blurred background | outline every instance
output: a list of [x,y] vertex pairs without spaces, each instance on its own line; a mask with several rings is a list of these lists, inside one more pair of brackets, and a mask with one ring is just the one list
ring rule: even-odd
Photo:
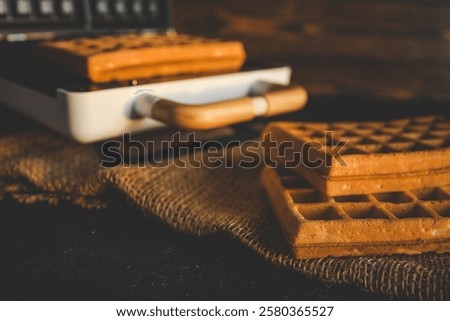
[[439,101],[450,100],[450,2],[439,0],[424,1],[388,0],[371,1],[367,0],[318,0],[314,1],[300,0],[190,0],[173,0],[175,24],[179,32],[208,36],[242,40],[245,44],[250,59],[285,62],[292,66],[294,81],[305,86],[312,95],[343,95],[373,97],[392,100],[429,99]]

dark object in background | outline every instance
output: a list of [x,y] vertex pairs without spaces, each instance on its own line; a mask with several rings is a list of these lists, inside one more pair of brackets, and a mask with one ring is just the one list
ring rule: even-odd
[[0,40],[6,39],[10,41],[40,39],[44,37],[63,36],[72,36],[79,33],[95,32],[99,34],[106,33],[119,29],[124,30],[151,29],[164,30],[172,26],[172,19],[170,2],[166,0],[138,0],[130,1],[118,0],[114,1],[100,0],[60,0],[56,1],[46,0],[0,0]]
[[207,36],[243,40],[249,56],[290,63],[293,70],[293,81],[304,85],[311,95],[348,95],[380,97],[397,100],[423,98],[450,101],[450,2],[442,0],[413,2],[404,0],[389,1],[351,0],[342,1],[326,0],[311,1],[307,0],[248,0],[244,2],[235,0],[197,0],[191,1],[173,0],[175,22],[178,32],[200,34]]

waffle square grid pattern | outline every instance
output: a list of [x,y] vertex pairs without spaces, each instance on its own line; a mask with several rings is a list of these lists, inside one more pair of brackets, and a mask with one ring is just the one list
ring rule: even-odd
[[[414,188],[431,187],[450,184],[450,120],[443,116],[422,116],[409,119],[400,119],[383,122],[307,123],[281,122],[273,123],[267,127],[264,134],[270,134],[272,139],[279,144],[288,141],[293,142],[293,151],[303,151],[309,146],[307,158],[320,161],[319,165],[310,166],[304,162],[292,169],[328,196],[334,196],[396,191]],[[292,153],[271,150],[272,159],[286,161],[293,158]]]
[[327,197],[290,170],[265,167],[262,174],[262,180],[278,219],[297,258],[313,258],[329,256],[352,256],[376,254],[416,254],[429,251],[446,252],[450,250],[450,185],[439,187],[406,191],[345,196]]
[[94,83],[108,82],[116,80],[120,81],[163,76],[174,76],[237,71],[244,63],[246,56],[242,43],[235,41],[224,41],[193,36],[169,34],[165,35],[139,33],[137,34],[126,34],[88,38],[83,38],[46,42],[38,46],[35,54],[39,60],[53,67],[57,66],[67,72],[87,77]]
[[341,150],[343,155],[352,154],[391,153],[402,152],[425,151],[447,148],[450,147],[450,121],[444,117],[434,116],[428,116],[426,117],[418,117],[410,119],[402,119],[383,122],[361,122],[325,124],[321,124],[305,123],[295,129],[301,131],[302,135],[309,136],[313,141],[317,141],[323,144],[328,151],[330,149],[329,140],[325,142],[324,132],[332,133],[334,136],[333,140],[349,141]]
[[186,45],[203,44],[215,42],[216,40],[186,35],[171,35],[173,36],[150,34],[126,34],[122,35],[105,36],[94,38],[83,38],[57,42],[53,43],[54,47],[61,48],[78,55],[88,56],[121,50],[149,48],[155,48],[169,46],[179,46]]

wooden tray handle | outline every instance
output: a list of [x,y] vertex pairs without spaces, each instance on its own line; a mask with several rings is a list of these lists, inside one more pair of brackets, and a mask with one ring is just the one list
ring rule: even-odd
[[143,95],[136,100],[134,104],[134,111],[138,116],[151,118],[163,122],[169,126],[192,130],[203,130],[216,128],[252,120],[256,117],[267,117],[299,110],[303,108],[307,101],[307,92],[303,87],[296,85],[283,86],[264,82],[259,82],[252,89],[248,97],[197,105],[193,105],[180,103],[148,94]]

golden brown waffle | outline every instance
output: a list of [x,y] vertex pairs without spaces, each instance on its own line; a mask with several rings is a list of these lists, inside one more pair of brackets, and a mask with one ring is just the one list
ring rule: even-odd
[[99,83],[115,80],[127,80],[158,76],[167,76],[189,74],[221,72],[237,70],[241,67],[245,60],[245,52],[241,43],[236,41],[222,41],[184,35],[127,34],[127,35],[104,36],[96,38],[83,38],[46,42],[37,47],[36,56],[48,64],[62,67],[69,72],[88,77],[91,81]]
[[[279,144],[289,142],[293,142],[293,148],[289,149],[271,148],[270,155],[272,159],[287,165],[328,196],[363,194],[438,186],[450,184],[450,120],[442,115],[380,122],[312,123],[279,122],[270,124],[265,131],[265,138],[270,132],[270,138]],[[295,158],[293,152],[301,152],[302,161],[289,162]]]
[[276,214],[278,220],[297,258],[316,258],[328,256],[354,256],[378,254],[414,254],[426,252],[450,252],[450,186],[402,192],[394,192],[347,196],[326,197],[301,178],[291,171],[274,169],[267,167],[262,171],[262,180]]

